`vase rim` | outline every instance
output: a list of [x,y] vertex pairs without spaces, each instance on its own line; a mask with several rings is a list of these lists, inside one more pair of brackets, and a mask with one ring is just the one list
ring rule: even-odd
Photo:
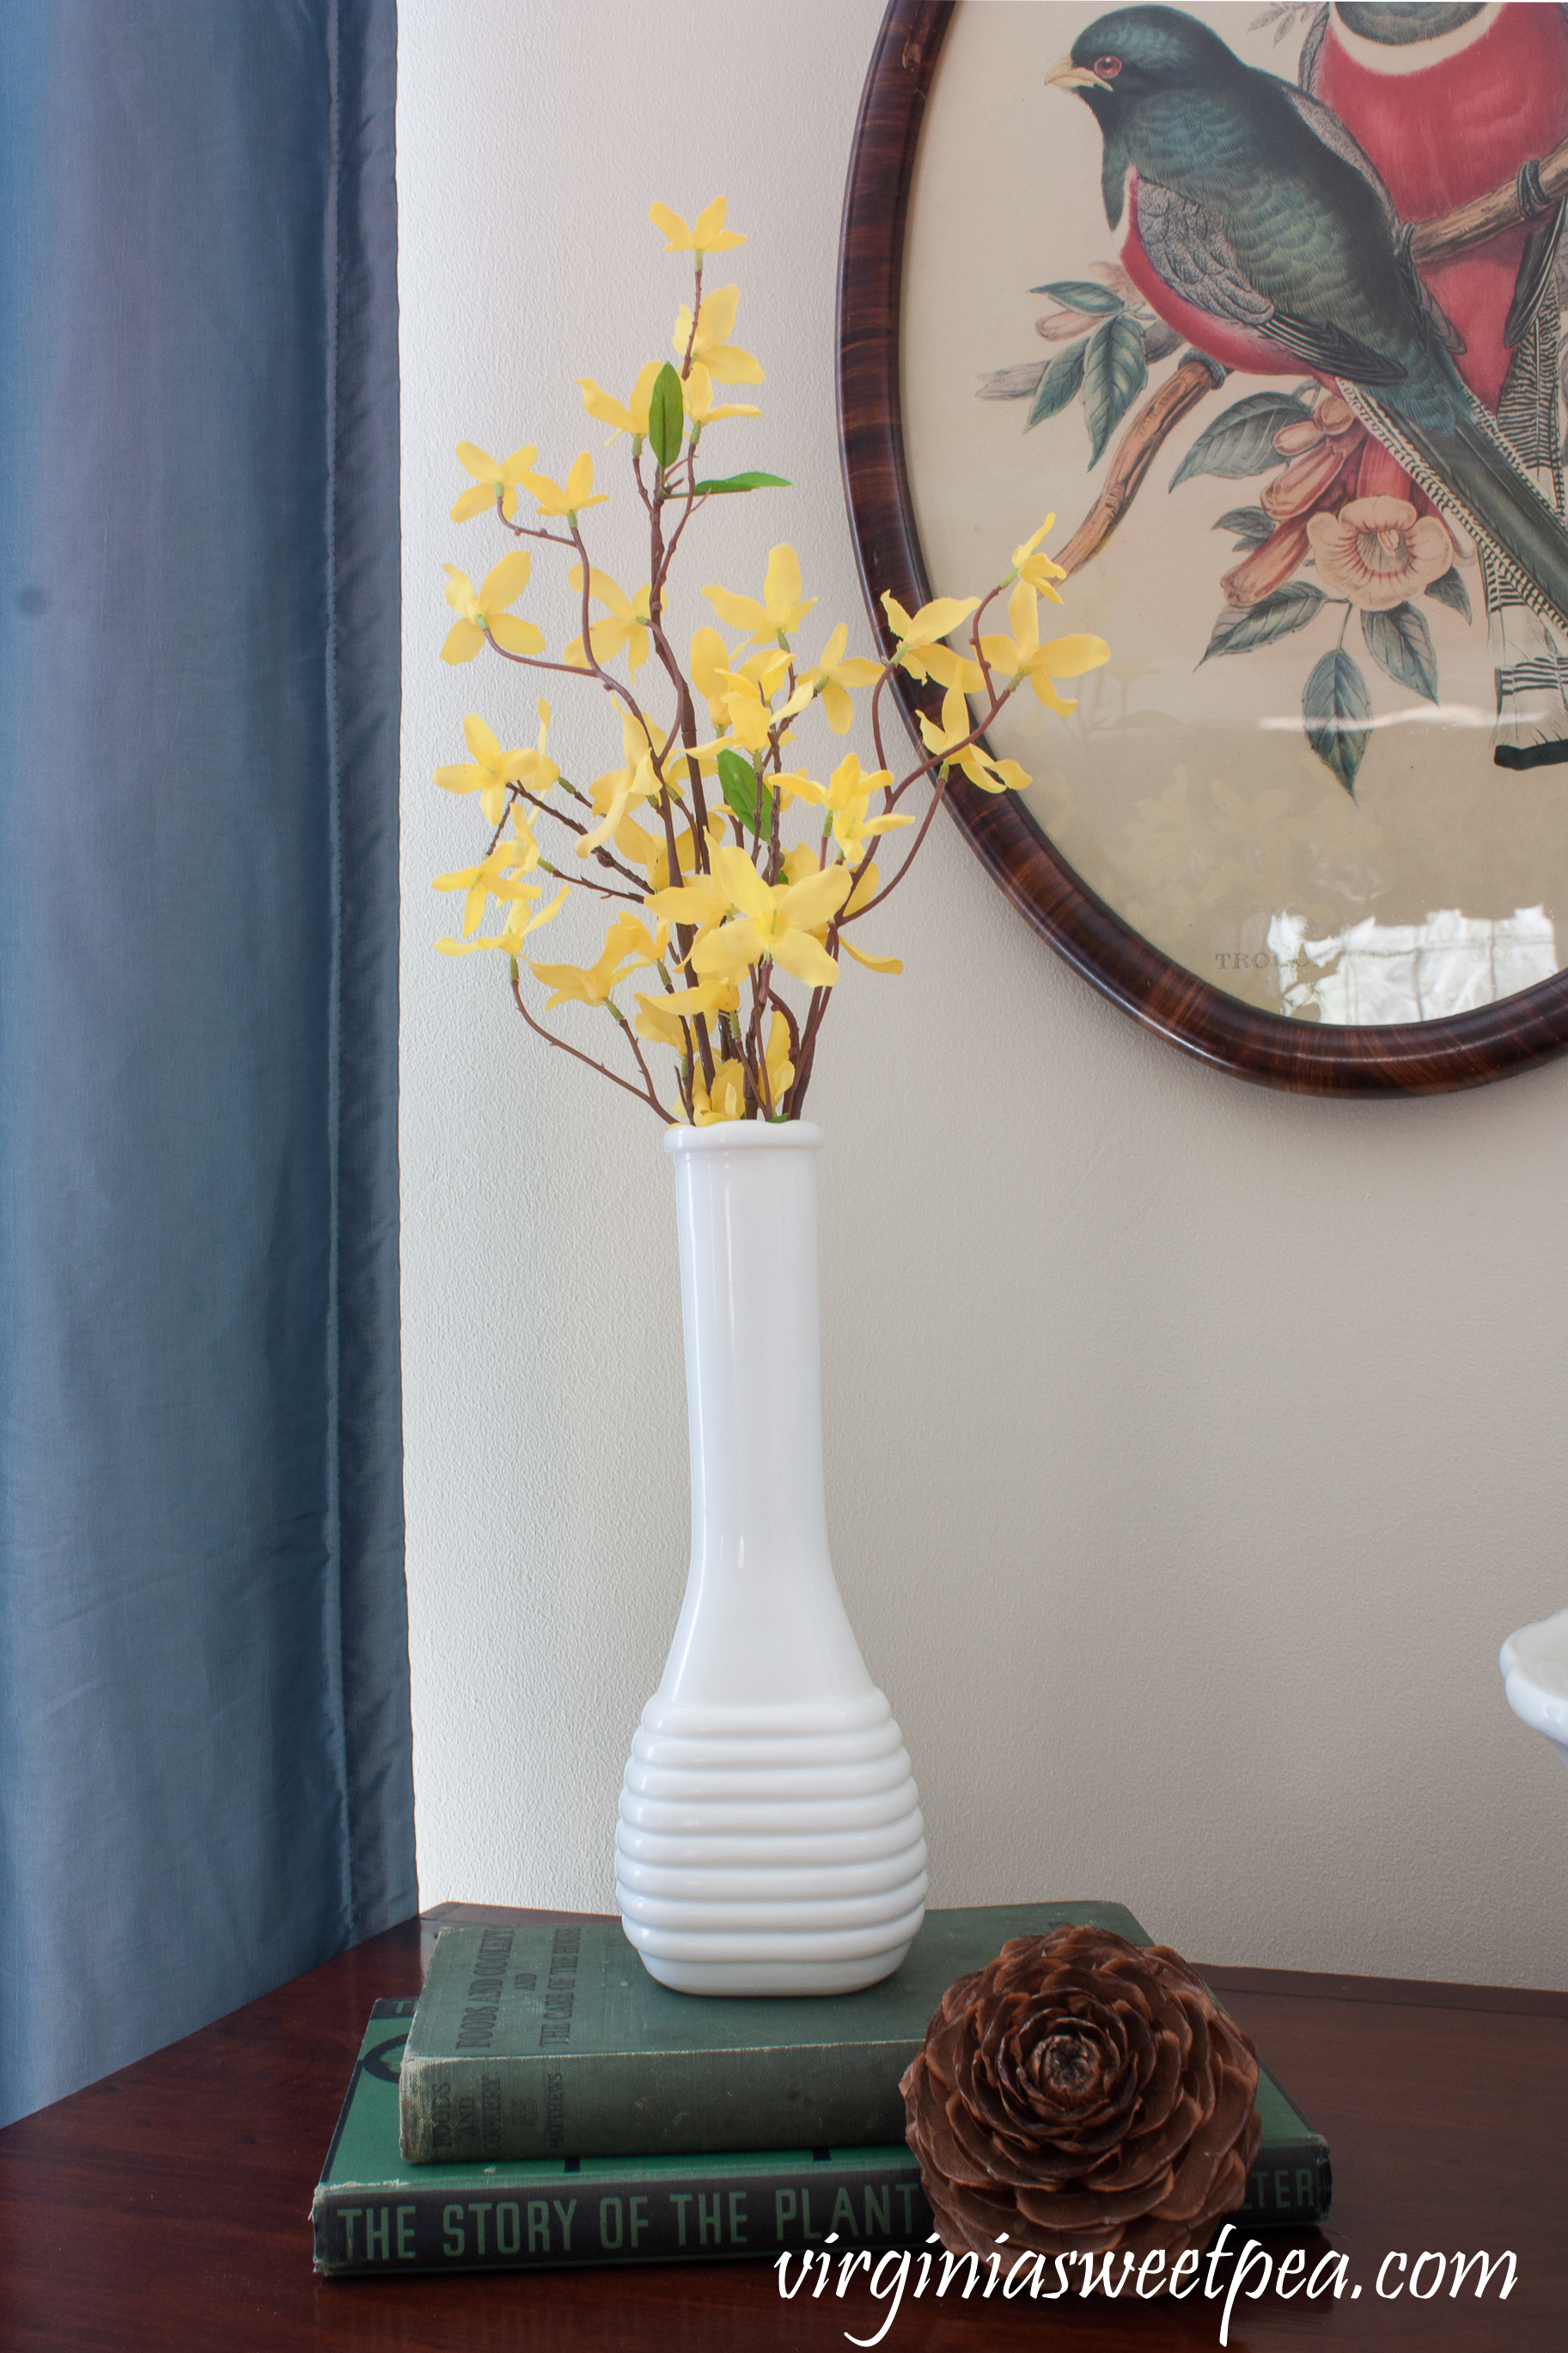
[[824,1140],[823,1131],[815,1123],[801,1121],[771,1122],[760,1119],[752,1121],[725,1121],[700,1127],[682,1125],[667,1128],[663,1147],[668,1154],[740,1150],[818,1149]]

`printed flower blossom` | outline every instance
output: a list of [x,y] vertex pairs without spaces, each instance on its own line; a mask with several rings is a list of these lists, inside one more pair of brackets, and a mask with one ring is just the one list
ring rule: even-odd
[[498,461],[476,445],[464,440],[457,445],[457,458],[473,479],[475,486],[460,495],[450,512],[450,520],[459,522],[493,509],[499,501],[501,514],[509,522],[516,513],[517,487],[539,455],[533,445],[516,449],[507,459]]
[[[1284,586],[1306,558],[1310,544],[1308,523],[1313,512],[1338,510],[1348,494],[1361,487],[1361,474],[1369,452],[1384,459],[1340,395],[1324,391],[1315,399],[1312,416],[1284,426],[1274,437],[1274,448],[1289,462],[1274,475],[1259,494],[1261,511],[1274,521],[1276,528],[1221,580],[1222,594],[1233,608],[1247,608]],[[1396,468],[1396,487],[1408,490],[1408,479]]]
[[1454,546],[1442,522],[1434,515],[1418,516],[1415,506],[1405,500],[1382,496],[1351,501],[1337,516],[1313,514],[1307,529],[1324,589],[1348,596],[1363,610],[1390,610],[1447,572],[1454,562]]

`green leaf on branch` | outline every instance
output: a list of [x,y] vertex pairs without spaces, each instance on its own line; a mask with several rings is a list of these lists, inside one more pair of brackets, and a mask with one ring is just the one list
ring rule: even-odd
[[1215,622],[1211,638],[1198,666],[1216,656],[1242,653],[1303,628],[1310,623],[1325,601],[1321,591],[1310,583],[1295,582],[1244,609],[1226,609]]
[[684,402],[681,379],[673,366],[667,361],[656,377],[649,400],[648,439],[658,466],[668,470],[679,457],[684,432]]
[[1246,396],[1221,415],[1196,440],[1171,479],[1171,491],[1187,479],[1202,475],[1236,479],[1262,472],[1279,461],[1273,438],[1284,426],[1309,420],[1312,413],[1309,402],[1288,394],[1271,392]]
[[1369,738],[1370,700],[1363,674],[1352,658],[1339,647],[1321,658],[1310,675],[1303,693],[1302,711],[1310,746],[1353,800],[1357,776]]
[[765,487],[793,487],[788,480],[760,471],[750,471],[730,477],[699,481],[695,486],[695,495],[744,491]]
[[1368,651],[1395,683],[1410,689],[1435,704],[1438,699],[1438,677],[1436,661],[1428,623],[1420,610],[1407,600],[1388,610],[1363,610],[1362,630]]
[[1449,570],[1426,586],[1425,594],[1430,598],[1458,612],[1467,622],[1471,621],[1471,607],[1467,586],[1457,566],[1450,566]]
[[1028,430],[1039,422],[1058,413],[1076,398],[1081,387],[1088,340],[1087,336],[1067,346],[1052,359],[1042,374],[1024,430]]
[[1258,505],[1228,510],[1211,528],[1237,533],[1233,552],[1251,549],[1262,544],[1277,527],[1275,520]]
[[773,791],[764,784],[761,784],[751,761],[733,749],[722,749],[718,754],[718,770],[724,800],[744,829],[761,839],[771,837],[773,822]]
[[1089,337],[1083,367],[1083,404],[1091,442],[1090,470],[1099,462],[1110,435],[1147,382],[1148,367],[1142,329],[1124,311],[1104,321]]
[[1122,310],[1125,306],[1121,297],[1104,286],[1089,281],[1056,281],[1029,289],[1032,293],[1048,295],[1066,307],[1096,316],[1110,316]]

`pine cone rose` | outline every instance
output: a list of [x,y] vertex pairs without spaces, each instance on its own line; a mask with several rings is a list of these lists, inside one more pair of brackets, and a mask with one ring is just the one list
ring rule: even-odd
[[1240,2207],[1261,2132],[1254,2105],[1258,2064],[1251,2040],[1217,2010],[1206,1989],[1176,1953],[1162,1946],[1137,1947],[1111,1931],[1072,1926],[1008,1942],[997,1960],[951,1987],[902,2082],[908,2133],[942,2242],[952,2253],[990,2255],[1004,2233],[1011,2249],[1052,2256],[1115,2254],[1120,2277],[1158,2248],[1171,2263],[1189,2248],[1202,2248],[1219,2217]]

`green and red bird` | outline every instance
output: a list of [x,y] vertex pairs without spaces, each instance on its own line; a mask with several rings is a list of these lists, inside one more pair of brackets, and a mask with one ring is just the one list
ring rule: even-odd
[[[1302,50],[1300,83],[1338,115],[1378,169],[1403,219],[1435,219],[1515,181],[1525,217],[1474,249],[1422,266],[1422,278],[1460,338],[1454,365],[1560,513],[1565,505],[1558,373],[1563,204],[1542,197],[1539,164],[1568,136],[1568,18],[1558,5],[1432,5],[1430,0],[1342,0],[1321,12]],[[1500,733],[1523,749],[1568,739],[1568,649],[1550,625],[1517,604],[1500,581],[1488,580],[1488,607]],[[1397,480],[1378,480],[1363,487],[1409,495]]]
[[[1489,582],[1532,614],[1553,645],[1568,635],[1568,530],[1456,364],[1463,340],[1411,265],[1394,200],[1373,164],[1340,118],[1311,93],[1243,63],[1209,27],[1175,7],[1133,5],[1099,16],[1048,79],[1085,100],[1103,132],[1102,191],[1109,225],[1129,218],[1122,262],[1155,311],[1197,347],[1228,368],[1263,374],[1312,374],[1335,391],[1413,481],[1475,540]],[[1500,744],[1495,756],[1510,766],[1568,756],[1568,741]]]

